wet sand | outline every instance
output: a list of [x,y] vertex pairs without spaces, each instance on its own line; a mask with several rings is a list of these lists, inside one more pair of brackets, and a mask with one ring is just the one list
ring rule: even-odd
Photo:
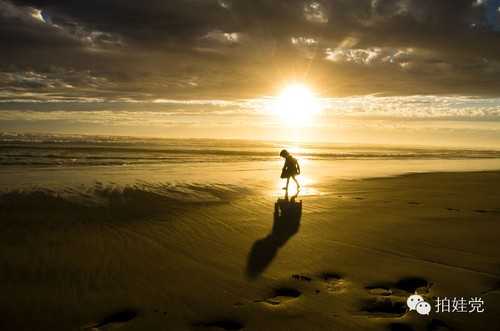
[[[0,300],[2,315],[0,326],[2,330],[106,330],[119,326],[123,330],[497,330],[500,314],[500,251],[498,247],[500,224],[500,172],[414,174],[387,178],[327,181],[315,185],[315,190],[324,194],[299,195],[293,203],[251,188],[246,192],[217,192],[218,200],[178,204],[173,200],[164,205],[162,201],[144,208],[123,209],[119,203],[117,210],[101,209],[79,209],[70,204],[59,208],[61,201],[37,197],[37,205],[23,196],[11,196],[9,207],[15,201],[23,201],[15,208],[0,210],[3,228],[0,234],[1,255],[0,278],[4,290]],[[406,307],[406,298],[416,291],[431,303],[437,297],[481,297],[485,302],[485,313],[435,313],[435,306],[429,316],[420,316]]]

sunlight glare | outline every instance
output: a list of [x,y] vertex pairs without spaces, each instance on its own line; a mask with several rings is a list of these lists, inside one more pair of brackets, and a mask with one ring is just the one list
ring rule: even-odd
[[321,105],[319,99],[314,94],[305,84],[295,83],[285,87],[282,91],[274,100],[272,105],[272,109],[288,126],[303,126],[312,122],[315,115],[321,111]]
[[[320,191],[315,187],[316,181],[311,178],[311,177],[300,175],[299,174],[298,179],[301,185],[300,191],[298,193],[297,188],[293,181],[290,182],[288,195],[291,197],[297,194],[300,196],[304,196],[321,195]],[[286,179],[281,179],[276,181],[272,195],[275,196],[283,196],[285,191],[281,188],[285,187]]]

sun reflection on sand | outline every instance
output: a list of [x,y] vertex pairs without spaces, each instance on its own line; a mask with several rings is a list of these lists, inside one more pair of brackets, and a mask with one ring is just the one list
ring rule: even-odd
[[[298,194],[300,196],[308,196],[319,195],[322,193],[315,187],[316,181],[308,176],[299,175],[297,178],[301,186],[299,191],[297,191],[297,187],[293,181],[291,181],[289,186],[288,193],[289,196],[293,196]],[[282,196],[286,193],[283,188],[286,184],[286,179],[280,179],[276,181],[274,189],[271,196]]]

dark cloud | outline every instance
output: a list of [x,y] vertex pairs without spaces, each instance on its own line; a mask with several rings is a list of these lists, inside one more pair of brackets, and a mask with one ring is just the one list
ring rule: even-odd
[[272,93],[272,89],[287,79],[307,79],[324,94],[341,95],[374,93],[397,94],[455,94],[500,95],[500,33],[492,11],[494,0],[317,0],[180,0],[164,1],[98,0],[76,1],[26,0],[0,1],[0,42],[4,45],[0,58],[0,86],[12,92],[52,93],[72,96],[116,98],[238,98]]

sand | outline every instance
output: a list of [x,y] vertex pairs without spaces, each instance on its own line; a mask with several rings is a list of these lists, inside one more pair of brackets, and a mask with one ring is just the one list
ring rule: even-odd
[[[22,192],[2,198],[0,244],[0,280],[2,284],[0,329],[5,330],[106,330],[118,327],[122,330],[467,330],[497,330],[500,319],[500,251],[499,246],[500,172],[414,173],[395,177],[351,180],[336,179],[314,184],[314,194],[299,195],[294,203],[250,187],[246,190],[210,188],[218,199],[178,203],[174,200],[149,203],[156,196],[134,191],[126,193],[137,202],[131,207],[122,196],[116,199],[114,208],[84,207],[59,200],[44,191],[34,197]],[[438,297],[482,297],[486,311],[482,313],[436,313],[433,305],[430,316],[421,316],[407,309],[406,298],[416,291],[431,303]]]

